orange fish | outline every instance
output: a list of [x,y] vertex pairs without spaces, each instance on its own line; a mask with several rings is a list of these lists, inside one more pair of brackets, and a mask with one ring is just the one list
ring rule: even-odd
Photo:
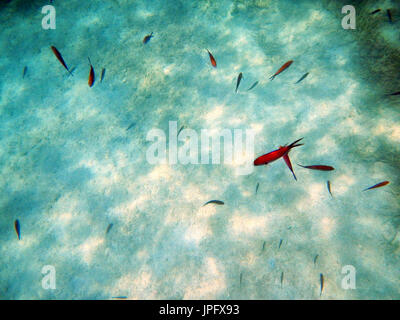
[[315,170],[326,171],[330,171],[334,170],[334,168],[330,166],[320,165],[303,166],[299,164],[298,165],[304,168]]
[[381,187],[386,185],[390,183],[389,181],[385,181],[381,182],[364,190],[363,191],[369,190],[372,189]]
[[92,87],[95,81],[95,76],[94,69],[92,65],[89,56],[88,59],[90,64],[90,68],[91,67],[89,75],[88,84],[91,88]]
[[211,63],[213,67],[217,67],[217,64],[215,59],[208,49],[206,49],[209,55]]
[[270,80],[272,80],[279,74],[288,68],[293,62],[293,60],[291,60],[287,62],[271,77],[270,76]]
[[64,67],[71,75],[72,77],[73,75],[67,66],[60,52],[53,46],[51,46],[51,48],[53,52],[57,58]]

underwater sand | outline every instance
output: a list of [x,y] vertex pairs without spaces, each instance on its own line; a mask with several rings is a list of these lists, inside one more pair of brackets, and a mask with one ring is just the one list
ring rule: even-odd
[[[341,26],[341,1],[220,1],[77,1],[53,1],[57,11],[57,30],[43,30],[41,9],[48,1],[15,1],[0,4],[0,215],[0,299],[108,299],[123,295],[130,299],[400,299],[400,233],[399,186],[400,96],[385,96],[400,89],[400,5],[394,1],[366,1],[357,6],[357,30],[344,30]],[[256,130],[254,158],[303,137],[304,146],[293,149],[290,155],[298,181],[294,179],[282,160],[255,169],[250,175],[236,175],[234,165],[151,165],[145,158],[150,143],[145,136],[153,127],[168,131],[169,120],[199,132],[203,129],[252,129]],[[42,267],[50,264],[56,268],[56,290],[42,289]],[[342,289],[342,267],[350,264],[356,268],[356,290]],[[336,170],[327,172],[303,169],[295,164],[330,164]],[[51,44],[59,49],[74,76],[69,76],[50,49]],[[87,85],[89,70],[88,55],[95,69],[96,81],[92,89]],[[293,64],[273,80],[268,79],[288,60],[294,60]],[[388,186],[367,191],[362,190],[384,180],[391,181]],[[17,237],[13,224],[17,218],[21,225],[21,241]],[[217,69],[211,66],[206,47],[217,60]],[[201,205],[212,199],[223,200],[225,205]],[[244,77],[235,95],[236,78],[241,71]],[[385,8],[392,8],[393,24],[388,23]],[[145,46],[141,40],[152,31],[154,36]],[[320,296],[320,273],[324,274],[324,289]],[[294,83],[307,71],[309,76],[298,84]],[[106,68],[105,79],[100,83],[101,68]],[[331,181],[332,197],[327,190],[326,180]],[[260,82],[253,90],[246,91],[256,80]],[[383,12],[369,16],[378,7]],[[23,79],[22,73],[25,66],[29,67]],[[110,222],[114,226],[105,234]]]

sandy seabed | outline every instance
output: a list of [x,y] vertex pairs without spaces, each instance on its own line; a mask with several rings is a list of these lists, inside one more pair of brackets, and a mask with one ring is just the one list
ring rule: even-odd
[[[344,30],[341,25],[341,1],[241,1],[122,1],[54,1],[57,19],[56,30],[43,30],[41,9],[48,2],[16,0],[0,4],[0,215],[0,299],[108,299],[123,295],[130,299],[400,299],[399,144],[400,140],[399,97],[386,95],[400,90],[399,72],[400,66],[400,5],[394,1],[366,1],[357,6],[357,30]],[[145,139],[150,129],[159,128],[167,133],[170,120],[200,133],[201,129],[253,129],[255,133],[254,158],[303,137],[304,145],[291,151],[290,156],[297,178],[296,182],[282,159],[254,169],[250,175],[236,175],[234,165],[149,164],[145,156],[151,143]],[[50,264],[56,269],[56,290],[42,289],[42,267]],[[352,264],[356,271],[356,290],[342,289],[342,267]],[[335,171],[325,172],[300,168],[297,163],[305,165],[323,164],[333,166]],[[74,76],[70,76],[52,53],[52,44],[60,51]],[[88,86],[89,56],[96,72],[94,87]],[[294,63],[273,80],[268,79],[289,59]],[[391,181],[387,186],[363,192],[365,188],[385,180]],[[13,225],[17,218],[21,224],[21,241],[17,237]],[[224,205],[201,205],[212,199],[224,200]],[[217,60],[217,68],[212,68],[206,48]],[[240,71],[244,75],[237,94],[234,89]],[[155,36],[144,46],[142,39],[152,31]],[[324,289],[320,296],[320,273],[324,278]],[[391,9],[393,22],[388,21],[386,9]],[[101,68],[106,68],[105,78],[100,82]],[[325,185],[330,180],[332,197]],[[308,71],[308,77],[295,84]],[[247,91],[256,80],[259,85]],[[369,15],[379,7],[381,12]]]

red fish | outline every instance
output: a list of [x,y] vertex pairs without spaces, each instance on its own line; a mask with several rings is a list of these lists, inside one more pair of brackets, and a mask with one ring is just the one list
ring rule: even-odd
[[288,68],[293,62],[293,60],[291,60],[287,62],[271,77],[270,76],[270,80],[272,80],[279,74]]
[[288,155],[289,154],[285,154],[283,157],[284,160],[286,164],[292,173],[295,180],[297,181],[297,179],[292,167],[290,159]]
[[51,48],[53,52],[57,58],[64,67],[71,75],[72,76],[73,76],[71,72],[67,66],[60,52],[53,46],[51,46]]
[[254,160],[254,165],[257,166],[261,165],[265,165],[278,159],[282,157],[287,154],[294,147],[300,146],[304,144],[296,144],[304,138],[302,138],[297,140],[288,146],[279,147],[279,149],[273,151],[263,155]]
[[90,68],[91,67],[89,75],[88,84],[91,88],[92,87],[95,81],[95,76],[94,69],[92,65],[89,56],[88,59],[90,64]]
[[209,55],[210,60],[213,67],[217,67],[217,64],[215,59],[208,49],[206,49]]
[[364,190],[363,191],[369,190],[372,189],[381,187],[386,185],[390,183],[389,181],[385,181],[381,182]]
[[315,170],[326,171],[330,171],[334,170],[334,168],[330,166],[320,165],[303,166],[299,164],[298,165],[304,168]]

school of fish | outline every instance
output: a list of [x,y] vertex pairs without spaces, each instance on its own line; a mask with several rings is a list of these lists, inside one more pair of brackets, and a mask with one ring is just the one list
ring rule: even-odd
[[[297,180],[289,155],[292,149],[303,145],[303,143],[298,143],[304,139],[301,138],[288,145],[281,146],[274,150],[258,156],[254,161],[254,166],[265,166],[269,165],[273,162],[282,158],[293,176],[294,180]],[[57,59],[68,73],[69,75],[73,76],[72,70],[68,67],[60,51],[55,46],[51,45],[50,48]],[[305,169],[321,171],[333,171],[336,169],[329,165],[318,164],[304,165],[298,164],[298,166]],[[275,73],[269,78],[271,81],[288,69],[295,61],[289,60],[280,66]],[[95,83],[95,70],[88,56],[89,65],[88,86],[93,87]],[[362,190],[366,191],[382,187],[388,185],[390,181],[384,180]],[[18,240],[21,240],[21,225],[19,219],[14,220],[14,227]],[[217,69],[217,60],[208,48],[206,50],[212,67]],[[238,93],[239,87],[244,78],[242,72],[239,72],[236,82],[235,93]],[[210,200],[203,204],[203,207],[212,204],[221,206],[225,204],[222,200]],[[319,274],[320,289],[319,295],[322,295],[324,287],[324,277],[322,273]],[[142,41],[143,45],[147,45],[154,36],[152,32],[145,36]],[[298,84],[306,79],[311,74],[307,71],[293,84]],[[333,197],[331,181],[327,179],[326,184],[328,192],[332,198]],[[100,79],[100,83],[104,81],[106,69],[102,68]],[[255,88],[259,83],[258,79],[246,90],[249,91]],[[390,23],[392,23],[392,16],[390,10],[387,8],[386,13]],[[282,270],[280,278],[280,287],[283,288],[284,278],[284,273]],[[28,67],[24,66],[22,74],[23,80],[28,73]],[[109,234],[114,224],[110,222],[107,228],[105,234]],[[388,96],[395,96],[400,95],[400,91],[389,93]],[[376,9],[369,14],[374,15],[382,11],[381,9]],[[126,299],[126,296],[113,296],[112,299]],[[319,254],[316,254],[313,260],[315,266],[316,265]],[[263,241],[261,253],[265,250],[266,241]],[[243,274],[241,271],[239,282],[242,286]],[[256,196],[260,186],[258,181],[255,191]],[[283,239],[280,239],[278,249],[280,249],[283,243]],[[134,122],[125,130],[128,130],[135,126]],[[182,125],[178,133],[184,128]],[[68,52],[68,49],[63,50]]]

